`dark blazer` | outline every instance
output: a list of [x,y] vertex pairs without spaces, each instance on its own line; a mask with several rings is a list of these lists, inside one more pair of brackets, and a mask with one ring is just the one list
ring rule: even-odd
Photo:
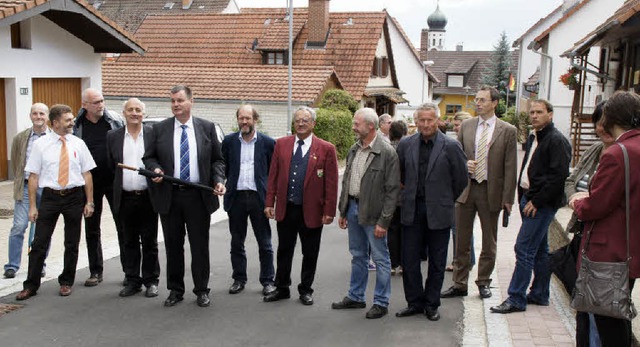
[[[425,198],[428,224],[431,229],[445,229],[453,226],[454,214],[454,207],[456,199],[468,185],[467,159],[459,142],[441,133],[436,131],[425,177]],[[401,203],[402,207],[401,224],[410,225],[414,224],[415,204],[418,184],[419,166],[419,152],[421,137],[420,132],[401,140],[397,149],[401,172],[401,181],[404,186],[401,195]]]
[[[122,126],[122,128],[110,130],[107,134],[106,142],[107,154],[107,161],[109,169],[113,172],[114,176],[113,187],[113,202],[115,211],[119,211],[121,202],[122,192],[123,169],[118,167],[117,164],[123,162],[123,149],[125,132],[126,128]],[[143,125],[143,137],[145,144],[145,149],[152,134],[152,127],[149,125]],[[147,178],[147,183],[151,200],[153,201],[155,196],[157,199],[157,190],[150,178]]]
[[[197,148],[198,165],[200,184],[213,187],[218,183],[224,183],[225,177],[225,166],[221,151],[221,146],[218,141],[214,124],[210,121],[192,116]],[[173,145],[175,116],[153,125],[153,131],[146,145],[143,161],[147,169],[153,171],[157,168],[162,169],[165,175],[174,176],[174,150]],[[164,181],[158,186],[159,198],[152,200],[157,213],[164,214],[169,212],[172,193],[172,184]],[[215,212],[219,206],[218,197],[210,191],[201,190],[202,201],[209,213]]]
[[[240,169],[241,143],[239,132],[226,135],[222,143],[222,153],[226,166],[225,174],[227,178],[226,187],[226,193],[224,197],[224,210],[229,211],[233,203],[236,193]],[[265,199],[268,175],[275,144],[275,140],[264,134],[258,132],[256,142],[254,146],[254,178],[259,199],[261,209],[264,209],[264,203]]]
[[[305,225],[309,228],[318,228],[322,226],[322,215],[334,217],[336,213],[338,182],[338,174],[337,157],[335,147],[330,143],[313,135],[311,146],[309,150],[309,160],[304,182],[303,195],[303,210]],[[265,205],[267,207],[275,207],[276,220],[281,221],[285,218],[287,203],[288,182],[290,166],[296,135],[279,138],[276,142],[272,161],[270,167]]]
[[[584,231],[592,228],[592,234],[587,254],[590,260],[600,262],[621,262],[626,260],[626,226],[624,162],[622,149],[615,143],[607,149],[602,156],[597,170],[591,181],[589,192],[591,196],[575,202],[575,212],[579,219],[585,221]],[[640,175],[636,172],[640,164],[640,129],[635,129],[622,134],[616,141],[624,144],[629,155],[630,171],[630,270],[629,274],[630,278],[640,278],[640,223]],[[583,237],[581,248],[583,250],[586,237]]]

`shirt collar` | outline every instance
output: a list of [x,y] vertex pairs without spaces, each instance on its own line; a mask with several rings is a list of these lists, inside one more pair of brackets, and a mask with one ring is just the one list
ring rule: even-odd
[[40,136],[45,135],[51,132],[50,128],[49,128],[45,126],[45,131],[42,133],[37,133],[33,130],[33,126],[31,129],[30,137],[35,135]]
[[485,120],[484,119],[480,117],[480,121],[479,124],[487,123],[490,127],[492,126],[496,123],[497,119],[497,118],[494,113],[489,119]]
[[[127,127],[125,124],[125,136],[132,136],[130,132],[129,131],[128,125]],[[141,127],[140,131],[138,135],[139,137],[143,137],[144,129],[143,131],[144,127]]]
[[254,130],[253,136],[251,140],[247,142],[245,142],[241,132],[239,130],[238,135],[238,137],[242,143],[243,142],[248,143],[248,144],[253,143],[257,141],[257,131]]
[[[311,144],[313,135],[309,135],[306,139],[303,140],[305,146]],[[300,139],[296,134],[295,139],[295,143],[297,144]]]
[[[195,128],[193,126],[193,117],[189,117],[189,118],[185,124],[184,122],[184,125],[187,125],[187,128],[191,129]],[[183,124],[181,123],[174,117],[174,129],[181,128],[181,127]]]

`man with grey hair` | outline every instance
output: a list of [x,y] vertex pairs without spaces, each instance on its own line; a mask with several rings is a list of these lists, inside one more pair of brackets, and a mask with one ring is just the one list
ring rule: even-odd
[[386,113],[378,117],[378,129],[377,134],[381,136],[388,141],[389,141],[389,130],[391,126],[392,120],[392,116]]
[[[4,267],[4,278],[14,278],[20,266],[25,231],[29,224],[29,206],[28,183],[29,173],[25,173],[24,169],[29,157],[35,141],[46,134],[51,132],[46,123],[49,112],[48,107],[42,103],[34,103],[30,110],[30,119],[32,123],[31,127],[19,133],[13,138],[11,150],[11,166],[14,177],[14,213],[13,224],[9,234],[8,257],[8,262]],[[39,206],[42,189],[38,187],[37,192],[37,201],[36,205]],[[33,237],[32,233],[29,234],[29,246]],[[45,274],[44,269],[41,274],[44,278]]]
[[[123,250],[123,238],[113,201],[113,173],[109,168],[107,162],[106,135],[109,130],[121,128],[123,124],[120,116],[106,109],[103,94],[98,90],[89,87],[82,92],[82,106],[75,120],[73,134],[85,142],[97,166],[91,172],[93,179],[93,200],[95,204],[94,214],[85,218],[85,232],[90,275],[83,285],[90,287],[97,286],[103,279],[103,258],[101,242],[101,220],[104,196],[107,199],[115,222],[120,250]],[[121,265],[124,273],[124,263],[121,256]]]
[[117,167],[118,163],[137,168],[144,166],[142,160],[145,150],[145,145],[151,137],[152,127],[148,125],[144,126],[142,120],[145,115],[145,104],[136,98],[130,98],[123,104],[123,114],[125,118],[125,127],[112,130],[107,133],[107,162],[110,169],[114,172],[113,191],[114,209],[117,213],[123,236],[123,245],[121,252],[127,284],[118,294],[122,297],[131,296],[141,291],[142,284],[146,287],[145,297],[156,297],[158,293],[158,288],[160,269],[159,265],[157,236],[158,230],[158,214],[154,212],[151,202],[154,186],[149,178],[139,175],[135,171],[127,170]]
[[313,132],[316,122],[316,113],[312,108],[300,107],[294,114],[294,126],[296,134],[280,138],[276,142],[269,171],[264,213],[267,217],[276,219],[279,243],[277,253],[277,267],[275,279],[276,290],[264,296],[264,302],[271,302],[290,298],[291,268],[296,242],[299,234],[303,257],[301,271],[301,282],[298,286],[299,299],[303,305],[313,305],[312,286],[315,275],[323,225],[332,223],[336,210],[338,182],[338,170],[336,150],[334,145],[315,136]]
[[332,304],[332,309],[347,309],[362,308],[366,307],[365,294],[368,277],[369,250],[376,266],[376,283],[372,307],[366,314],[366,318],[371,319],[380,318],[387,314],[390,296],[390,277],[391,267],[389,251],[387,247],[387,231],[396,208],[396,204],[400,190],[400,173],[397,155],[393,147],[375,132],[379,117],[372,108],[364,108],[357,111],[354,116],[352,129],[358,138],[357,143],[350,148],[342,183],[342,188],[339,204],[339,228],[348,229],[349,247],[352,258],[350,287],[347,295],[340,301]]

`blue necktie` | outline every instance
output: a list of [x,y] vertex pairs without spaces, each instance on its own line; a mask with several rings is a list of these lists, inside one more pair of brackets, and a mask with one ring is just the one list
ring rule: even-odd
[[181,125],[182,131],[180,143],[180,179],[187,181],[191,180],[190,179],[190,171],[189,150],[189,145],[187,133],[186,128],[187,130],[187,125]]
[[304,141],[302,140],[297,140],[298,146],[295,153],[294,154],[294,159],[301,160],[303,156],[302,155],[302,146],[304,143]]

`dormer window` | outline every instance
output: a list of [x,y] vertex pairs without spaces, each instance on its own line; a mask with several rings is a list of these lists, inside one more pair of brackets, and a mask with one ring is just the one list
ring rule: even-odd
[[385,78],[388,76],[389,70],[389,62],[387,57],[375,57],[374,60],[371,73],[371,77],[376,77]]
[[263,54],[263,65],[283,65],[288,64],[288,57],[286,53],[286,51],[264,51]]
[[447,75],[447,87],[463,87],[464,85],[464,75]]

